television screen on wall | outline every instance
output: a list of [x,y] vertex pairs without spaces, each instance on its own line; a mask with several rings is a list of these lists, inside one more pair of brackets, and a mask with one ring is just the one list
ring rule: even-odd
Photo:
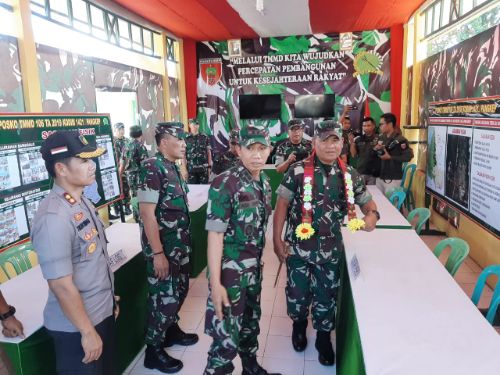
[[295,118],[319,118],[332,117],[334,116],[335,98],[335,94],[325,94],[321,95],[303,95],[295,96]]
[[279,119],[281,112],[281,95],[277,94],[270,94],[266,95],[239,95],[239,103],[240,119]]

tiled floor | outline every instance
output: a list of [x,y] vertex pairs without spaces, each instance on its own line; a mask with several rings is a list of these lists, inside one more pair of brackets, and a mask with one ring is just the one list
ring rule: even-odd
[[[294,351],[291,342],[291,334],[292,324],[286,313],[285,293],[284,289],[286,282],[286,270],[282,270],[276,288],[273,286],[276,276],[279,263],[272,250],[270,238],[264,252],[263,259],[265,263],[262,296],[262,317],[260,323],[260,327],[258,359],[266,370],[280,372],[287,375],[312,375],[333,374],[336,368],[321,366],[317,360],[317,353],[314,347],[315,333],[310,323],[307,332],[309,344],[305,352],[299,353]],[[206,361],[206,355],[212,339],[203,333],[205,304],[208,291],[208,284],[204,272],[195,279],[191,279],[190,290],[180,314],[180,325],[186,331],[198,333],[200,340],[196,345],[186,348],[177,346],[167,350],[171,355],[182,360],[185,368],[178,374],[186,374],[193,375],[202,374]],[[471,296],[476,281],[481,269],[473,260],[467,258],[457,273],[455,278],[467,295]],[[125,373],[133,375],[160,374],[160,372],[145,369],[143,365],[143,352],[141,352]],[[492,290],[486,286],[479,304],[480,307],[487,307],[492,295]],[[437,243],[444,237],[432,236],[421,236],[431,250]],[[237,357],[234,362],[235,368],[234,374],[241,374],[241,363]],[[441,259],[444,264],[448,254],[446,250]],[[335,346],[335,336],[333,340]]]

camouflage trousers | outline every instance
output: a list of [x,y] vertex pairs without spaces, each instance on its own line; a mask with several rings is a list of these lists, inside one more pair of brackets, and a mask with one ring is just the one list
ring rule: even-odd
[[261,268],[256,266],[241,270],[232,267],[231,262],[223,266],[221,276],[222,284],[226,288],[231,305],[224,313],[224,319],[220,320],[216,317],[214,306],[211,299],[211,290],[208,298],[205,322],[205,332],[214,339],[208,353],[208,359],[204,374],[231,374],[234,369],[232,361],[238,353],[242,356],[255,356],[258,349],[258,342],[257,338],[260,332],[259,322],[261,315],[260,299],[261,291]]
[[116,213],[120,213],[120,207],[121,205],[126,206],[130,204],[130,186],[129,186],[127,177],[124,175],[122,175],[121,180],[122,187],[122,191],[124,198],[121,200],[113,204]]
[[189,287],[189,274],[190,270],[189,257],[187,251],[183,256],[173,258],[167,257],[169,264],[169,274],[165,280],[160,280],[154,276],[154,267],[152,258],[147,258],[148,297],[147,328],[145,342],[149,345],[158,346],[162,344],[165,338],[165,334],[167,330],[172,323],[176,323],[179,319],[178,313],[187,295]]
[[208,184],[209,177],[208,168],[204,168],[203,170],[195,170],[197,171],[188,170],[188,184]]
[[307,320],[311,304],[313,328],[319,331],[332,331],[335,327],[335,319],[337,304],[338,289],[340,285],[340,275],[341,263],[338,258],[323,264],[317,264],[311,263],[295,255],[292,255],[287,258],[287,271],[288,279],[286,288],[287,308],[288,314],[293,321]]
[[131,197],[136,197],[139,183],[139,171],[129,171],[125,173],[125,174],[128,181],[130,192]]

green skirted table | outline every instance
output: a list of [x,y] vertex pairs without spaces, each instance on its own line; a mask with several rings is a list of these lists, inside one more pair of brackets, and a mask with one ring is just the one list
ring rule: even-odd
[[266,165],[263,171],[268,176],[271,187],[272,193],[272,201],[271,203],[273,208],[275,207],[276,199],[276,190],[280,184],[282,180],[283,176],[283,173],[281,173],[277,172],[274,165],[273,165],[267,164],[269,165]]

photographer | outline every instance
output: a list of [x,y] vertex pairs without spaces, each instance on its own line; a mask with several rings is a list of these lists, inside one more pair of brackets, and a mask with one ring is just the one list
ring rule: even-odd
[[275,161],[276,171],[280,173],[285,173],[291,164],[306,158],[312,151],[312,144],[310,141],[303,139],[303,130],[304,124],[299,120],[291,119],[288,124],[288,139],[277,147]]
[[374,149],[381,161],[380,175],[376,182],[377,187],[384,193],[390,188],[400,186],[403,172],[401,163],[410,161],[413,157],[413,151],[409,146],[408,141],[396,128],[396,118],[394,114],[390,113],[386,113],[381,116],[379,123],[381,135],[377,144]]
[[358,157],[357,169],[364,181],[366,185],[375,185],[376,179],[380,172],[380,160],[373,149],[378,143],[379,137],[376,131],[376,125],[374,119],[371,117],[365,117],[363,120],[363,134],[355,137],[353,133],[349,134],[350,153],[352,157]]

